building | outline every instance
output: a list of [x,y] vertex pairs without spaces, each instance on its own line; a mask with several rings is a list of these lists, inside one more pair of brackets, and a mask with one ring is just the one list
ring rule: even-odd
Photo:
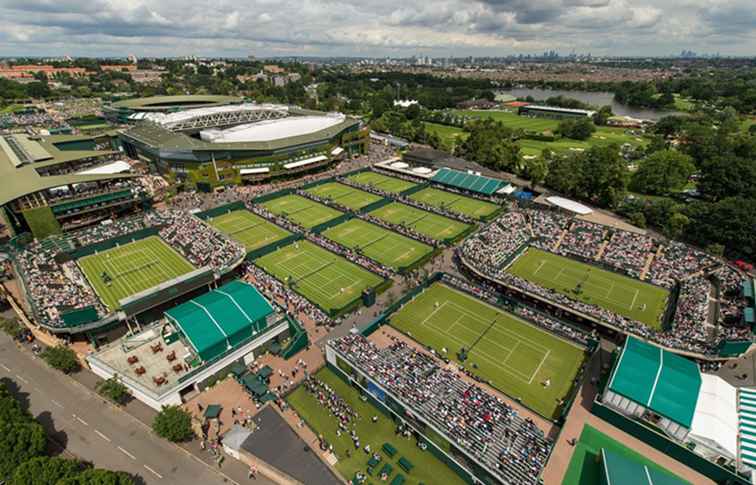
[[13,79],[19,79],[29,77],[34,77],[34,75],[41,74],[48,78],[55,78],[63,74],[73,77],[83,77],[89,74],[85,68],[65,67],[57,68],[50,65],[17,65],[9,68],[0,69],[0,78]]
[[141,84],[149,84],[158,83],[161,81],[162,71],[154,70],[146,70],[133,70],[129,73],[134,82]]
[[132,72],[137,70],[137,66],[134,64],[123,64],[121,65],[101,65],[100,67],[102,71],[109,72],[115,71],[116,72]]
[[157,96],[145,98],[136,98],[119,101],[103,107],[103,114],[111,123],[122,124],[138,121],[139,117],[132,116],[142,113],[162,113],[175,112],[195,108],[204,108],[240,104],[244,101],[240,97],[211,95],[180,95],[178,96]]
[[126,120],[137,125],[120,135],[122,145],[130,157],[152,164],[161,174],[168,175],[203,189],[221,185],[252,182],[279,176],[287,176],[318,169],[344,157],[366,152],[367,135],[359,120],[337,113],[326,113],[301,109],[293,106],[248,103],[235,105],[219,105],[173,112],[133,112]]
[[286,69],[276,65],[265,65],[263,68],[264,71],[271,74],[284,74],[286,73]]
[[132,172],[129,164],[121,160],[119,151],[97,149],[96,139],[90,137],[63,135],[44,137],[34,137],[24,134],[0,135],[0,177],[4,181],[0,188],[0,206],[7,224],[14,233],[29,232],[40,238],[52,233],[79,228],[136,209],[149,202],[149,198]]
[[532,116],[552,118],[562,119],[565,118],[592,118],[596,111],[587,110],[537,105],[528,105],[518,107],[518,114],[522,116]]

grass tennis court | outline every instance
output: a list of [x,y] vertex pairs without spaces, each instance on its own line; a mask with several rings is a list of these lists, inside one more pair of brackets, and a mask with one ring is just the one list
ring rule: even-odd
[[306,228],[311,228],[324,223],[342,215],[342,212],[298,195],[290,194],[264,202],[262,206],[274,214],[282,216]]
[[432,206],[441,208],[470,217],[482,219],[493,214],[499,210],[500,206],[492,203],[430,187],[408,196],[412,199]]
[[251,251],[267,245],[287,237],[291,233],[246,210],[237,210],[209,219],[207,222],[224,234],[243,245],[246,251]]
[[380,226],[355,218],[322,232],[324,236],[349,248],[357,250],[362,254],[391,268],[400,269],[411,265],[433,251],[432,247],[410,238],[390,231]]
[[317,196],[329,199],[352,210],[358,210],[366,206],[382,199],[382,197],[355,188],[347,185],[335,182],[330,182],[307,189],[307,192]]
[[146,238],[78,259],[79,266],[99,297],[108,308],[112,310],[119,308],[118,301],[122,299],[192,271],[194,267],[182,256],[156,236]]
[[439,241],[449,240],[454,238],[461,234],[471,226],[459,221],[433,213],[429,212],[398,202],[394,202],[370,212],[369,214],[392,224],[397,224],[409,227],[413,229],[419,233]]
[[417,184],[409,181],[384,175],[376,172],[368,171],[364,171],[350,176],[348,178],[360,184],[376,187],[383,191],[394,194],[400,193],[416,186]]
[[[462,292],[436,282],[390,317],[390,324],[424,345],[432,347],[438,352],[446,348],[448,357],[470,368],[474,364],[478,367],[473,371],[501,391],[512,397],[521,399],[524,404],[545,417],[552,419],[558,412],[558,402],[568,394],[584,357],[583,349],[538,328],[513,315]],[[462,347],[468,350],[467,360],[461,362],[457,354]]]
[[377,287],[384,281],[381,277],[370,272],[355,264],[308,241],[299,241],[255,260],[256,264],[286,284],[288,278],[293,289],[312,302],[329,312],[337,312],[343,309],[359,298],[364,289]]
[[[325,368],[314,374],[317,378],[331,387],[335,393],[357,412],[360,418],[355,421],[356,431],[361,440],[361,447],[370,444],[372,450],[381,454],[382,460],[372,478],[371,483],[382,483],[376,476],[385,463],[390,463],[393,470],[385,484],[389,483],[400,473],[406,478],[405,485],[432,484],[465,485],[464,481],[430,451],[422,451],[414,439],[408,440],[395,434],[396,424],[368,401],[364,401],[358,391],[338,377],[333,370]],[[370,456],[360,450],[355,450],[350,434],[343,432],[337,435],[338,419],[301,385],[285,398],[289,403],[313,430],[317,435],[322,434],[326,441],[334,447],[333,452],[339,458],[334,466],[347,480],[351,480],[358,471],[365,473]],[[406,457],[414,466],[411,473],[407,473],[398,466],[399,457]],[[382,443],[391,443],[398,451],[392,459],[381,451]],[[371,416],[379,416],[378,422],[372,423]]]
[[507,271],[512,274],[580,301],[596,305],[629,318],[635,319],[656,330],[661,329],[661,318],[665,310],[669,293],[666,289],[636,280],[629,277],[577,261],[533,248],[529,249],[515,261]]

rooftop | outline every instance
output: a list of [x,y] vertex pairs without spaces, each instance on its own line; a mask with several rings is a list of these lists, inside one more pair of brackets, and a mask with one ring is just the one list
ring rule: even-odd
[[310,116],[301,116],[257,122],[238,126],[223,130],[214,129],[202,130],[201,135],[202,139],[214,143],[263,142],[303,136],[322,131],[343,123],[347,117],[340,115]]
[[112,104],[112,108],[119,109],[126,109],[148,111],[161,111],[173,108],[182,108],[196,106],[200,106],[207,107],[238,103],[242,103],[242,98],[231,96],[209,95],[179,95],[175,96],[158,96],[128,99],[116,102]]

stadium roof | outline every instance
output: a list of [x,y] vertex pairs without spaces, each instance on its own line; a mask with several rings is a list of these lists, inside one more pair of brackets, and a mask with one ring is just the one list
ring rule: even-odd
[[345,115],[337,115],[309,116],[297,116],[263,121],[237,126],[223,130],[215,129],[204,130],[199,134],[203,140],[213,143],[265,142],[299,137],[322,131],[341,124],[346,119]]
[[700,371],[695,363],[685,358],[629,336],[609,381],[609,389],[687,428],[691,427],[701,384]]
[[442,168],[432,177],[432,181],[446,185],[459,188],[486,195],[492,195],[506,183],[500,180],[483,176],[459,171],[446,168]]
[[178,95],[176,96],[158,96],[128,99],[119,101],[112,104],[111,107],[117,109],[126,109],[146,111],[163,111],[178,108],[219,106],[229,104],[240,103],[243,101],[241,97],[214,95]]
[[580,215],[586,215],[591,213],[594,211],[592,209],[582,204],[572,200],[565,198],[557,196],[549,196],[546,200],[550,203],[556,206],[572,212],[576,213]]
[[617,453],[605,448],[601,448],[602,474],[602,484],[607,485],[688,485],[688,482],[666,471],[659,469],[650,467],[634,459],[629,455]]
[[737,408],[737,389],[719,377],[711,374],[701,374],[702,382],[693,419],[690,430],[690,437],[704,442],[713,443],[719,448],[726,451],[733,460],[737,455],[738,417]]
[[239,280],[235,280],[217,289],[204,294],[165,312],[166,317],[177,325],[195,351],[203,360],[207,361],[240,344],[247,338],[265,330],[265,318],[274,312],[268,301],[252,286]]
[[[44,176],[39,173],[37,169],[63,163],[118,153],[111,151],[70,150],[59,150],[54,143],[66,141],[65,138],[53,137],[34,139],[18,135],[4,135],[0,137],[6,143],[0,143],[0,178],[3,182],[0,186],[0,207],[16,199],[38,191],[71,184],[128,177],[132,174],[81,174],[71,173],[62,175]],[[11,145],[17,146],[14,151]]]

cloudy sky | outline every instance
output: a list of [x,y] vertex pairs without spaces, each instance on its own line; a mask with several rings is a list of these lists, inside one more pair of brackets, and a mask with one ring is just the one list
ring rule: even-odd
[[541,52],[552,48],[564,54],[572,52],[614,55],[666,55],[679,53],[683,49],[730,55],[756,55],[756,0],[315,0],[0,0],[0,56],[42,55],[101,56],[181,56],[247,56],[305,55],[316,56],[399,56],[422,55],[440,56],[497,55]]

